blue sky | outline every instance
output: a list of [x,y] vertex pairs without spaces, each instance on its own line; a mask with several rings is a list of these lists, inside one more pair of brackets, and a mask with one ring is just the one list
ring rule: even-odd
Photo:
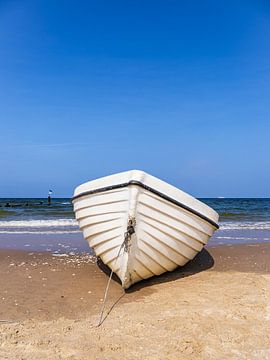
[[198,197],[270,197],[270,157],[269,148],[270,126],[270,4],[266,1],[93,1],[39,1],[0,1],[0,193],[0,197],[46,196],[49,188],[54,190],[53,196],[71,196],[75,186],[90,179],[130,169],[142,169]]

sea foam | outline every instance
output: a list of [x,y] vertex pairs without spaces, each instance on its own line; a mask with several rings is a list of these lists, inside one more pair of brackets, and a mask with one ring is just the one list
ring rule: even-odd
[[265,230],[270,230],[270,221],[266,221],[250,222],[247,221],[243,222],[233,221],[231,222],[221,222],[220,225],[220,230]]
[[65,234],[79,232],[79,228],[76,219],[50,219],[46,220],[42,219],[42,220],[35,219],[35,220],[31,219],[27,220],[25,219],[23,220],[0,221],[0,234],[29,234],[33,233],[38,234]]
[[0,221],[0,228],[15,228],[28,227],[26,228],[33,227],[37,228],[44,227],[67,227],[65,226],[72,227],[78,227],[78,222],[74,219],[50,219],[48,220],[22,220],[4,221]]

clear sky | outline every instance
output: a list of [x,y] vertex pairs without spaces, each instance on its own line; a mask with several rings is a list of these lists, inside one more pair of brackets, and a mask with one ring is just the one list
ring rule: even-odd
[[0,0],[0,197],[46,196],[49,188],[54,190],[53,196],[71,196],[75,186],[90,179],[130,169],[142,169],[198,197],[270,197],[270,5],[268,1],[207,1],[176,1],[164,0],[112,1],[26,0],[22,1]]

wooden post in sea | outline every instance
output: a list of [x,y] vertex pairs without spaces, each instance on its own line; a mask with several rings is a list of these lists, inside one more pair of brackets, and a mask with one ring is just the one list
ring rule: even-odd
[[48,195],[48,206],[52,205],[51,204],[51,198],[52,190],[49,190]]

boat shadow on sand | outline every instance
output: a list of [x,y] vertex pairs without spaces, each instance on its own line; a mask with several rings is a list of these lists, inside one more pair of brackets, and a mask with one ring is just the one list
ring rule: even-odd
[[[209,269],[213,267],[214,263],[214,260],[210,253],[204,248],[200,253],[198,253],[194,259],[190,261],[184,266],[178,268],[171,272],[166,272],[158,276],[155,276],[145,280],[143,280],[131,286],[129,289],[125,290],[125,293],[132,293],[140,290],[143,288],[150,287],[157,284],[169,282],[173,281],[190,276]],[[97,263],[98,267],[107,275],[110,276],[111,270],[99,259]],[[120,284],[119,278],[114,274],[112,279]]]

